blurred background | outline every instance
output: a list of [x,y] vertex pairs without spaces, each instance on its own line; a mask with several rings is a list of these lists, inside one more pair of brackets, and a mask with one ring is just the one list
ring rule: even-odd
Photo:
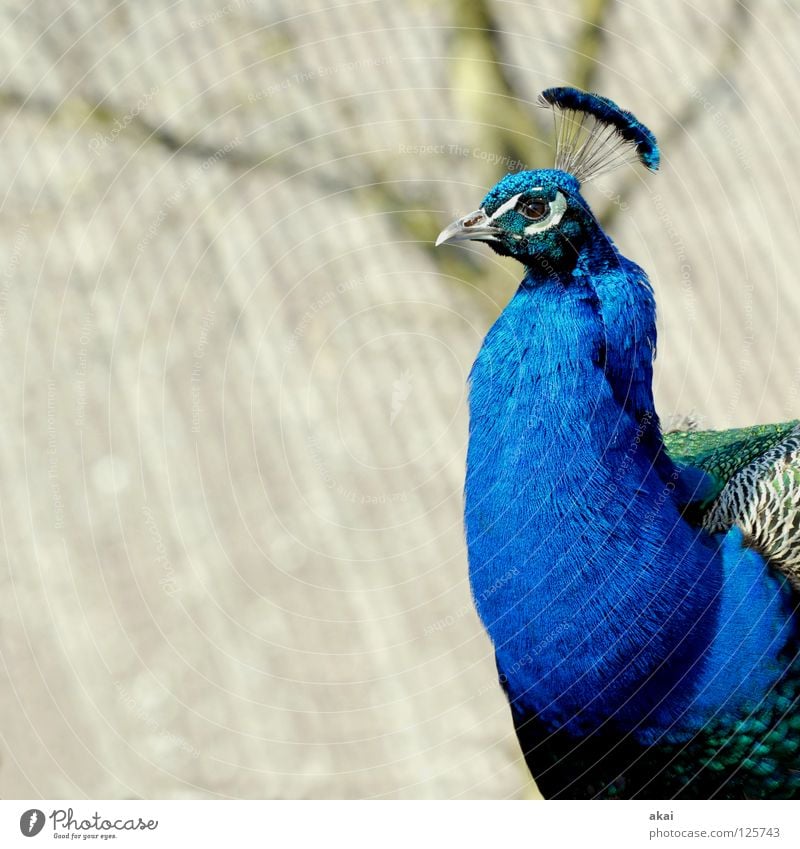
[[0,295],[2,594],[0,627],[0,797],[500,798],[534,796],[496,679],[491,648],[471,608],[461,523],[467,373],[483,336],[516,287],[521,269],[476,243],[432,250],[439,229],[478,204],[487,189],[508,171],[552,164],[552,121],[535,102],[541,89],[562,83],[597,90],[635,112],[660,137],[664,165],[657,175],[617,170],[586,193],[620,248],[650,272],[661,310],[656,399],[666,423],[690,415],[709,428],[785,419],[800,415],[798,239],[800,23],[797,2],[630,3],[594,0],[297,3],[238,0],[36,3],[2,0],[0,94],[1,266]]

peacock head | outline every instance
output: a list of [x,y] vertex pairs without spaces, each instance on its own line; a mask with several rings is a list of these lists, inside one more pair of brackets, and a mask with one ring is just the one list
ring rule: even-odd
[[572,88],[553,88],[542,93],[540,103],[553,109],[557,141],[555,168],[508,174],[490,190],[477,210],[457,220],[443,230],[435,245],[461,240],[485,241],[498,253],[516,258],[527,266],[559,264],[578,254],[587,242],[594,244],[602,232],[580,190],[582,184],[627,162],[638,162],[655,171],[659,162],[659,151],[654,135],[630,113],[621,109],[609,99]]
[[537,262],[551,262],[569,258],[588,237],[597,236],[598,226],[588,206],[580,194],[580,184],[571,174],[558,170],[536,170],[509,174],[493,187],[483,200],[479,209],[453,222],[438,237],[436,245],[459,240],[485,241],[499,254],[511,256],[530,266]]

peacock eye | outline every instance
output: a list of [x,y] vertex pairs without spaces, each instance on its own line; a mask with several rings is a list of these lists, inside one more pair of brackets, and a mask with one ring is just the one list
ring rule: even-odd
[[526,218],[532,221],[539,221],[546,217],[550,211],[550,203],[542,198],[535,198],[533,199],[520,199],[516,206],[516,210]]

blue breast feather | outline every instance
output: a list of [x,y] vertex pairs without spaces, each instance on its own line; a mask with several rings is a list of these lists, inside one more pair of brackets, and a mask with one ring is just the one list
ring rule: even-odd
[[738,530],[714,539],[682,519],[676,492],[698,486],[697,478],[672,464],[662,450],[651,390],[655,328],[653,298],[643,271],[620,255],[608,239],[599,239],[581,255],[567,282],[529,270],[516,295],[488,334],[471,373],[471,416],[465,515],[472,587],[478,611],[495,645],[499,668],[515,713],[535,716],[546,727],[586,735],[609,725],[646,743],[687,739],[714,716],[742,713],[775,683],[785,665],[779,658],[789,638],[796,635],[788,586],[770,573],[761,557],[745,547]]

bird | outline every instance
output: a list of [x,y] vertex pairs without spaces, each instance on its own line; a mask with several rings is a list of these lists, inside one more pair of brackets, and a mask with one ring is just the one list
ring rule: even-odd
[[581,194],[584,184],[623,165],[657,171],[661,154],[653,132],[609,98],[567,86],[544,90],[539,103],[552,112],[556,139],[554,168],[510,172],[488,191],[478,208],[444,228],[435,244],[476,240],[525,266],[520,285],[485,337],[469,375],[469,422],[464,509],[470,587],[477,613],[492,642],[498,675],[525,760],[544,798],[585,799],[800,798],[800,423],[794,421],[722,431],[662,427],[653,398],[653,366],[657,343],[655,295],[644,269],[620,253]]

